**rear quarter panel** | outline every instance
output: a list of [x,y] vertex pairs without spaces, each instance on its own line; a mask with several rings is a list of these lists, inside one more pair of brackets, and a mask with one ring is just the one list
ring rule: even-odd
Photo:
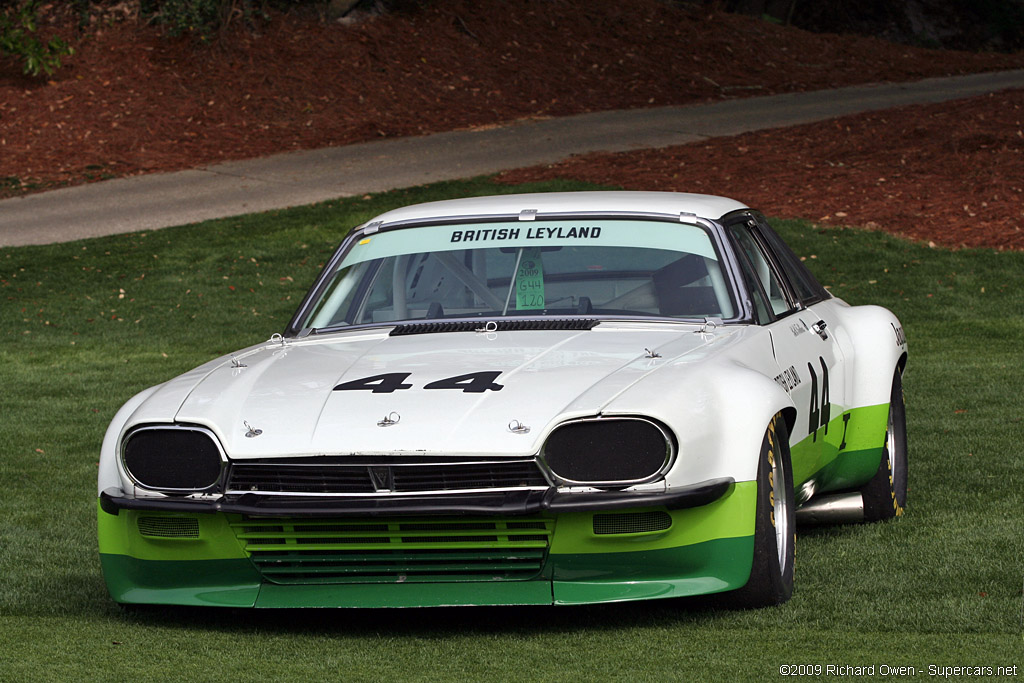
[[883,307],[872,305],[850,306],[839,300],[834,301],[835,312],[843,325],[835,332],[846,359],[847,405],[854,408],[888,403],[894,372],[898,369],[902,372],[906,363],[908,346],[902,326],[895,315]]

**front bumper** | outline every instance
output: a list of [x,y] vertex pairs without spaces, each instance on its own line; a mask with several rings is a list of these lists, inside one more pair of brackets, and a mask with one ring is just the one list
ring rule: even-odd
[[126,497],[116,490],[108,490],[100,493],[100,504],[104,511],[114,515],[120,509],[212,513],[218,512],[262,516],[322,516],[369,517],[401,515],[527,515],[545,512],[557,513],[622,509],[657,506],[675,510],[705,505],[722,497],[734,482],[733,478],[719,478],[664,492],[605,491],[581,493],[560,492],[556,489],[511,491],[506,492],[409,496],[351,497],[308,497],[244,495],[232,500],[195,500],[183,498],[142,498]]
[[205,503],[175,499],[131,499],[105,492],[98,501],[100,555],[107,586],[117,602],[268,607],[365,607],[530,604],[572,604],[645,599],[711,593],[738,588],[748,580],[751,562],[756,483],[718,480],[666,494],[533,492],[526,496],[467,496],[419,497],[385,505],[378,499],[357,501],[245,501]]

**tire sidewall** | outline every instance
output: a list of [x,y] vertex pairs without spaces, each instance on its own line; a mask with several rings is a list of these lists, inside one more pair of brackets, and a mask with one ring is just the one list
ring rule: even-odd
[[[789,451],[788,436],[784,421],[777,415],[766,433],[762,449],[763,456],[761,466],[767,469],[768,473],[772,471],[771,457],[781,459],[783,479],[780,483],[767,475],[762,479],[759,475],[758,508],[769,512],[767,523],[771,526],[768,535],[775,552],[776,561],[772,565],[772,580],[779,603],[789,599],[792,593],[794,581],[795,545],[795,500],[793,490],[793,476]],[[788,537],[784,562],[778,561],[778,544],[776,530],[779,520],[774,519],[774,498],[781,495],[786,497],[788,504],[784,507],[785,521]],[[762,489],[761,480],[768,485],[765,492],[768,500],[761,501]],[[769,437],[773,437],[775,444],[769,444]]]
[[[900,373],[898,369],[894,374],[890,396],[889,411],[886,428],[883,439],[882,457],[877,470],[873,477],[861,490],[864,508],[864,520],[870,522],[894,518],[903,514],[907,496],[907,473],[908,469],[906,419],[905,404]],[[893,448],[890,453],[890,420],[891,422]]]
[[[740,607],[754,608],[781,604],[791,598],[794,582],[795,536],[795,504],[787,428],[781,416],[777,415],[766,430],[762,443],[758,467],[754,538],[751,573],[746,585],[728,595],[729,604]],[[786,516],[787,543],[784,559],[780,562],[774,501],[776,496],[784,496],[787,503],[782,511]],[[778,458],[781,462],[781,481],[774,481],[772,460]]]

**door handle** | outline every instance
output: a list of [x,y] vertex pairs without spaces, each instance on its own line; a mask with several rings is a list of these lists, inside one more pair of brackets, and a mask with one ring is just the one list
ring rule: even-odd
[[826,330],[827,324],[824,320],[819,320],[818,322],[814,323],[811,327],[814,332],[817,333],[822,340],[828,340],[828,335]]

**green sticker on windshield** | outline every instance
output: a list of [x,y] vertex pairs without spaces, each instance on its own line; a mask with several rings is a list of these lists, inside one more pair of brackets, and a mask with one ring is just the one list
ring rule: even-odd
[[524,248],[521,253],[519,264],[516,274],[516,308],[520,310],[541,309],[545,308],[545,301],[543,271],[540,248]]

